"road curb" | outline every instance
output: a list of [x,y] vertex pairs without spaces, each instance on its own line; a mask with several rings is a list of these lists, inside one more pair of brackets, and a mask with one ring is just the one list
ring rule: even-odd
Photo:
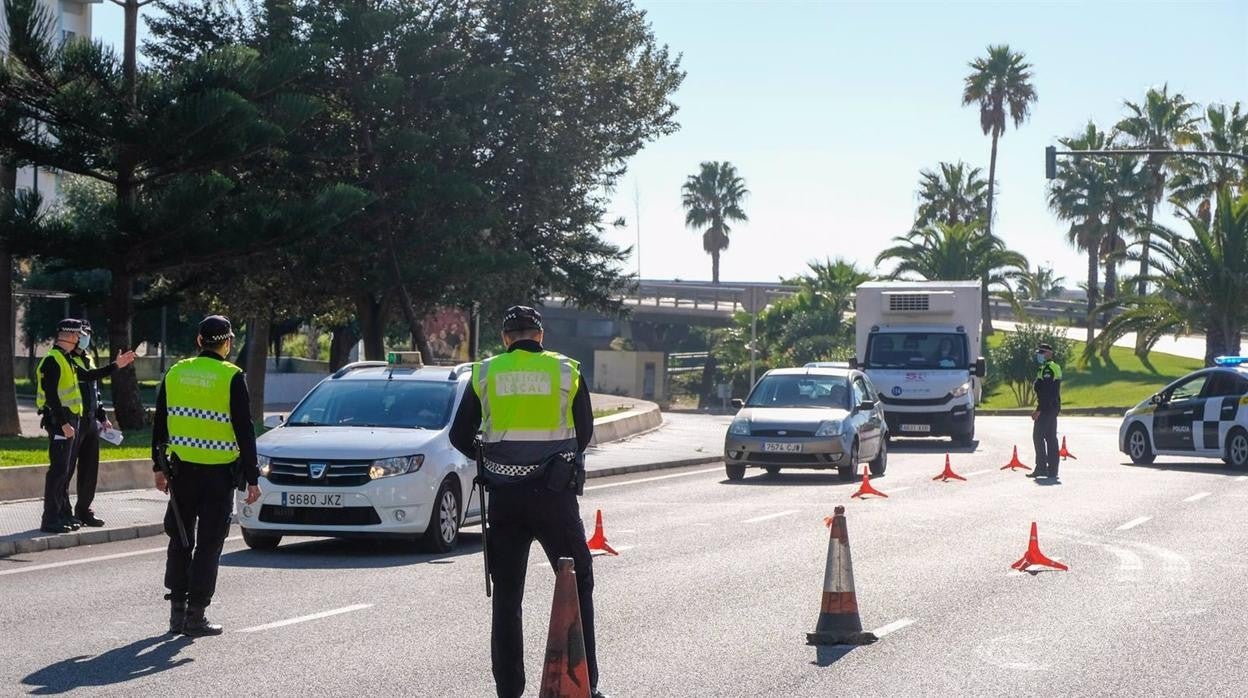
[[[81,529],[76,532],[9,541],[0,541],[0,558],[39,552],[164,535],[163,521],[108,529]],[[715,463],[723,460],[721,455],[587,470],[587,480],[613,476]]]

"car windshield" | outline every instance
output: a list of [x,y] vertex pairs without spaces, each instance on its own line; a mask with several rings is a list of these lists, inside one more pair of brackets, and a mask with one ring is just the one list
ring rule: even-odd
[[874,368],[937,369],[967,368],[966,334],[957,333],[915,332],[878,332],[871,335],[869,341],[867,367]]
[[846,377],[827,375],[771,375],[763,378],[750,395],[745,406],[764,408],[831,408],[848,409],[851,391]]
[[315,388],[292,412],[287,423],[291,426],[342,426],[441,429],[450,421],[457,383],[449,381],[401,380],[377,380],[326,381]]

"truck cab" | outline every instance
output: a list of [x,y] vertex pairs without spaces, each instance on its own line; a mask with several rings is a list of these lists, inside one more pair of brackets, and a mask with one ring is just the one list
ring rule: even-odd
[[859,286],[856,295],[856,366],[865,372],[878,389],[891,436],[900,437],[948,436],[962,446],[974,442],[975,407],[981,401],[985,363],[979,352],[981,347],[982,291],[979,281],[957,282],[872,282]]

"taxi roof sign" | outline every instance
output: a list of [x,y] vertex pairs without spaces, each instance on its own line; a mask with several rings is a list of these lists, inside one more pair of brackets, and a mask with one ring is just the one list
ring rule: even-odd
[[1214,359],[1214,363],[1219,366],[1239,366],[1248,364],[1248,357],[1242,356],[1221,356]]
[[417,351],[393,351],[387,353],[387,363],[392,367],[422,368],[424,364],[422,360],[421,353]]

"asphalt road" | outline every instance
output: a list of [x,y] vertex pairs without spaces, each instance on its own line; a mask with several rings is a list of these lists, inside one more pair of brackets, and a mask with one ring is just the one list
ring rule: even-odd
[[[947,444],[918,442],[894,449],[886,476],[872,481],[890,498],[858,502],[833,473],[752,474],[740,483],[727,483],[721,467],[706,466],[593,481],[581,505],[587,523],[600,507],[619,557],[596,559],[602,688],[613,696],[1050,695],[1244,695],[1248,672],[1242,653],[1248,625],[1245,513],[1248,477],[1210,461],[1131,467],[1115,449],[1116,419],[1066,419],[1062,428],[1077,459],[1063,464],[1061,485],[1038,485],[1016,472],[1000,471],[1014,442],[1029,442],[1029,421],[1015,418],[982,418],[975,452],[953,452],[953,464],[967,482],[936,483]],[[488,665],[488,605],[482,594],[479,536],[470,535],[459,553],[435,559],[400,546],[315,541],[286,544],[273,553],[255,553],[229,541],[212,616],[229,628],[225,637],[191,641],[162,634],[167,615],[161,587],[162,554],[152,538],[0,560],[0,694],[76,692],[93,695],[341,695],[492,696]],[[845,503],[864,627],[891,630],[874,646],[819,651],[803,644],[817,617],[828,536],[821,519]],[[537,548],[530,569],[526,618],[531,693],[535,693],[554,577]],[[1070,565],[1070,572],[1014,573],[1008,566],[1023,553],[1032,520],[1045,553]]]

